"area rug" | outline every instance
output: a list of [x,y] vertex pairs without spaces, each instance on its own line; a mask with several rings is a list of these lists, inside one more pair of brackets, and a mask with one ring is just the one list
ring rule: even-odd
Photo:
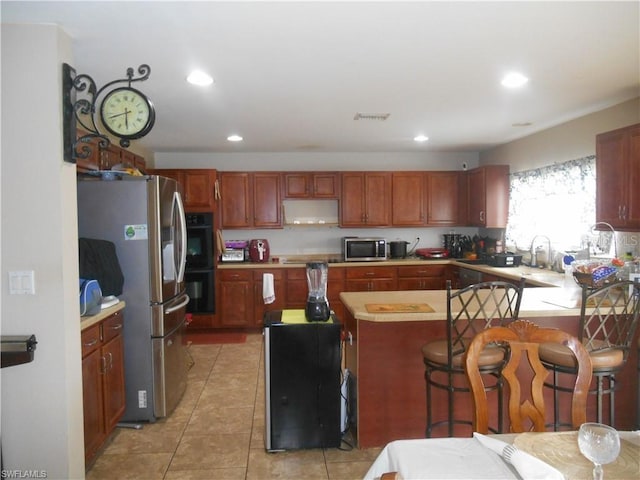
[[186,341],[194,345],[217,344],[238,344],[245,343],[246,339],[246,334],[241,332],[204,332],[202,333],[187,333],[185,337]]

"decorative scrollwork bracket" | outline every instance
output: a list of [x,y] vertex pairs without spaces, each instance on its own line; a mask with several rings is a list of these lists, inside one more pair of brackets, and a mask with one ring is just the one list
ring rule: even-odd
[[[75,69],[63,62],[62,77],[63,119],[63,129],[64,135],[63,144],[64,160],[71,163],[76,163],[77,159],[88,158],[92,152],[91,140],[97,137],[99,148],[103,149],[108,147],[111,142],[108,136],[101,132],[97,120],[99,100],[107,89],[118,83],[127,83],[130,88],[132,82],[148,80],[150,73],[150,67],[145,64],[139,66],[137,72],[139,76],[134,78],[134,69],[130,67],[126,70],[126,78],[117,79],[107,83],[98,90],[94,80],[87,74],[76,75]],[[77,139],[77,128],[78,124],[88,133]]]

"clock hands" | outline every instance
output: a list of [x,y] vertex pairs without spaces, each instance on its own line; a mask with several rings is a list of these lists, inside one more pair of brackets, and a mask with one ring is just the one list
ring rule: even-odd
[[115,118],[124,115],[128,116],[129,113],[133,113],[132,112],[125,108],[124,112],[112,115],[108,118]]

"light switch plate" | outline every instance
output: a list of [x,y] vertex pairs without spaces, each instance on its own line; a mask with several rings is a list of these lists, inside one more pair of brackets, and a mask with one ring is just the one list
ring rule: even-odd
[[15,295],[27,294],[28,295],[35,295],[35,288],[34,271],[9,271],[9,293]]

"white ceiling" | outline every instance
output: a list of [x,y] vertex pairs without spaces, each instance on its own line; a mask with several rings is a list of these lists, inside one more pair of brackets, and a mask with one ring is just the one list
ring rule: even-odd
[[[157,123],[149,135],[137,142],[154,152],[235,152],[357,151],[362,152],[481,151],[640,95],[640,2],[243,2],[15,2],[1,1],[2,23],[57,23],[72,37],[76,72],[91,75],[99,87],[146,62],[152,68],[149,80],[135,85],[151,97],[157,112]],[[531,79],[523,89],[512,91],[500,86],[500,78],[509,70],[519,70]],[[196,67],[212,74],[216,83],[203,89],[185,83],[187,73]],[[391,113],[387,121],[353,120],[356,113]],[[241,143],[230,143],[225,138],[235,132],[246,139]],[[421,133],[431,138],[421,145],[411,139]],[[531,126],[512,126],[529,121]]]

